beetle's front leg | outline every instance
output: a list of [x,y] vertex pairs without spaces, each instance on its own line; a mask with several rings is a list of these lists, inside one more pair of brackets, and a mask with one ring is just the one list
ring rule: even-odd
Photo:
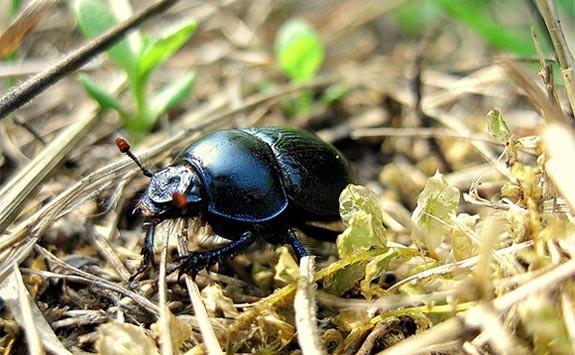
[[209,251],[194,251],[189,254],[178,257],[175,261],[182,261],[182,263],[170,272],[173,272],[179,269],[178,278],[181,278],[182,275],[188,273],[194,278],[200,270],[205,268],[207,269],[219,262],[225,259],[229,259],[242,252],[252,244],[255,240],[255,236],[251,231],[247,231],[238,239],[232,241],[221,248]]
[[134,281],[134,279],[145,271],[149,267],[150,261],[154,267],[155,265],[153,254],[153,250],[155,227],[156,224],[152,223],[148,223],[150,224],[145,224],[147,230],[144,244],[141,250],[142,260],[141,264],[136,272],[132,274],[128,280],[130,282]]

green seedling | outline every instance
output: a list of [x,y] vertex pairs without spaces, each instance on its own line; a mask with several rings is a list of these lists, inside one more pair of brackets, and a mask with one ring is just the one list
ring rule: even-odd
[[[126,129],[136,136],[149,132],[153,127],[160,116],[171,108],[177,105],[190,95],[195,81],[195,73],[190,71],[163,87],[157,92],[150,94],[147,89],[147,85],[152,72],[182,47],[195,31],[198,25],[197,21],[190,21],[176,27],[159,38],[153,41],[149,36],[145,35],[141,38],[124,39],[109,49],[106,53],[114,63],[125,71],[133,98],[133,108],[127,108],[122,105],[115,96],[105,90],[87,75],[82,75],[78,78],[90,96],[96,100],[103,108],[115,110],[123,119]],[[93,38],[108,30],[118,22],[107,6],[97,0],[75,0],[74,9],[81,32],[88,38]]]
[[[276,37],[275,46],[277,60],[282,71],[287,76],[295,83],[299,83],[307,81],[313,78],[317,73],[324,59],[324,49],[319,37],[311,25],[302,19],[294,18],[284,23],[280,28]],[[309,91],[305,91],[296,99],[286,104],[286,108],[292,117],[302,116],[310,112],[312,101],[312,93]]]

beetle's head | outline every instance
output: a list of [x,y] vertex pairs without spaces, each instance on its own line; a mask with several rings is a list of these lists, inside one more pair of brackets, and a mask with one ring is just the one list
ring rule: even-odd
[[189,165],[174,165],[161,170],[151,175],[151,180],[145,192],[141,197],[136,206],[135,212],[138,211],[142,216],[147,218],[154,217],[160,217],[169,213],[178,215],[184,213],[184,209],[193,211],[198,209],[201,199],[200,191],[201,183],[196,172]]
[[201,189],[202,183],[194,169],[188,164],[184,162],[179,164],[170,166],[155,173],[152,173],[144,167],[135,155],[131,152],[131,148],[128,142],[124,139],[120,137],[116,139],[116,144],[119,150],[133,160],[146,176],[152,178],[145,192],[141,197],[136,206],[134,213],[139,212],[144,218],[155,218],[160,221],[164,217],[182,215],[195,216],[200,213],[201,205]]

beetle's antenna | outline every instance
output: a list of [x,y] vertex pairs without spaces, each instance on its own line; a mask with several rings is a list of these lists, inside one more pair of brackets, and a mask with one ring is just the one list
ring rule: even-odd
[[116,139],[116,144],[118,148],[121,152],[125,154],[133,160],[142,171],[144,175],[148,177],[152,177],[152,173],[142,165],[142,164],[138,159],[131,151],[131,147],[127,141],[123,138],[120,137]]

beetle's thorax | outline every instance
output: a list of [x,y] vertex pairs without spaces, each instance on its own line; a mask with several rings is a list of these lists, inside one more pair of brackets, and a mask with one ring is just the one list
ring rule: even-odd
[[163,169],[153,174],[146,190],[136,205],[136,210],[145,218],[158,217],[165,214],[177,215],[186,206],[181,206],[181,199],[176,203],[173,196],[183,196],[188,205],[198,205],[201,200],[200,192],[201,188],[201,181],[192,167],[186,164],[178,164]]

